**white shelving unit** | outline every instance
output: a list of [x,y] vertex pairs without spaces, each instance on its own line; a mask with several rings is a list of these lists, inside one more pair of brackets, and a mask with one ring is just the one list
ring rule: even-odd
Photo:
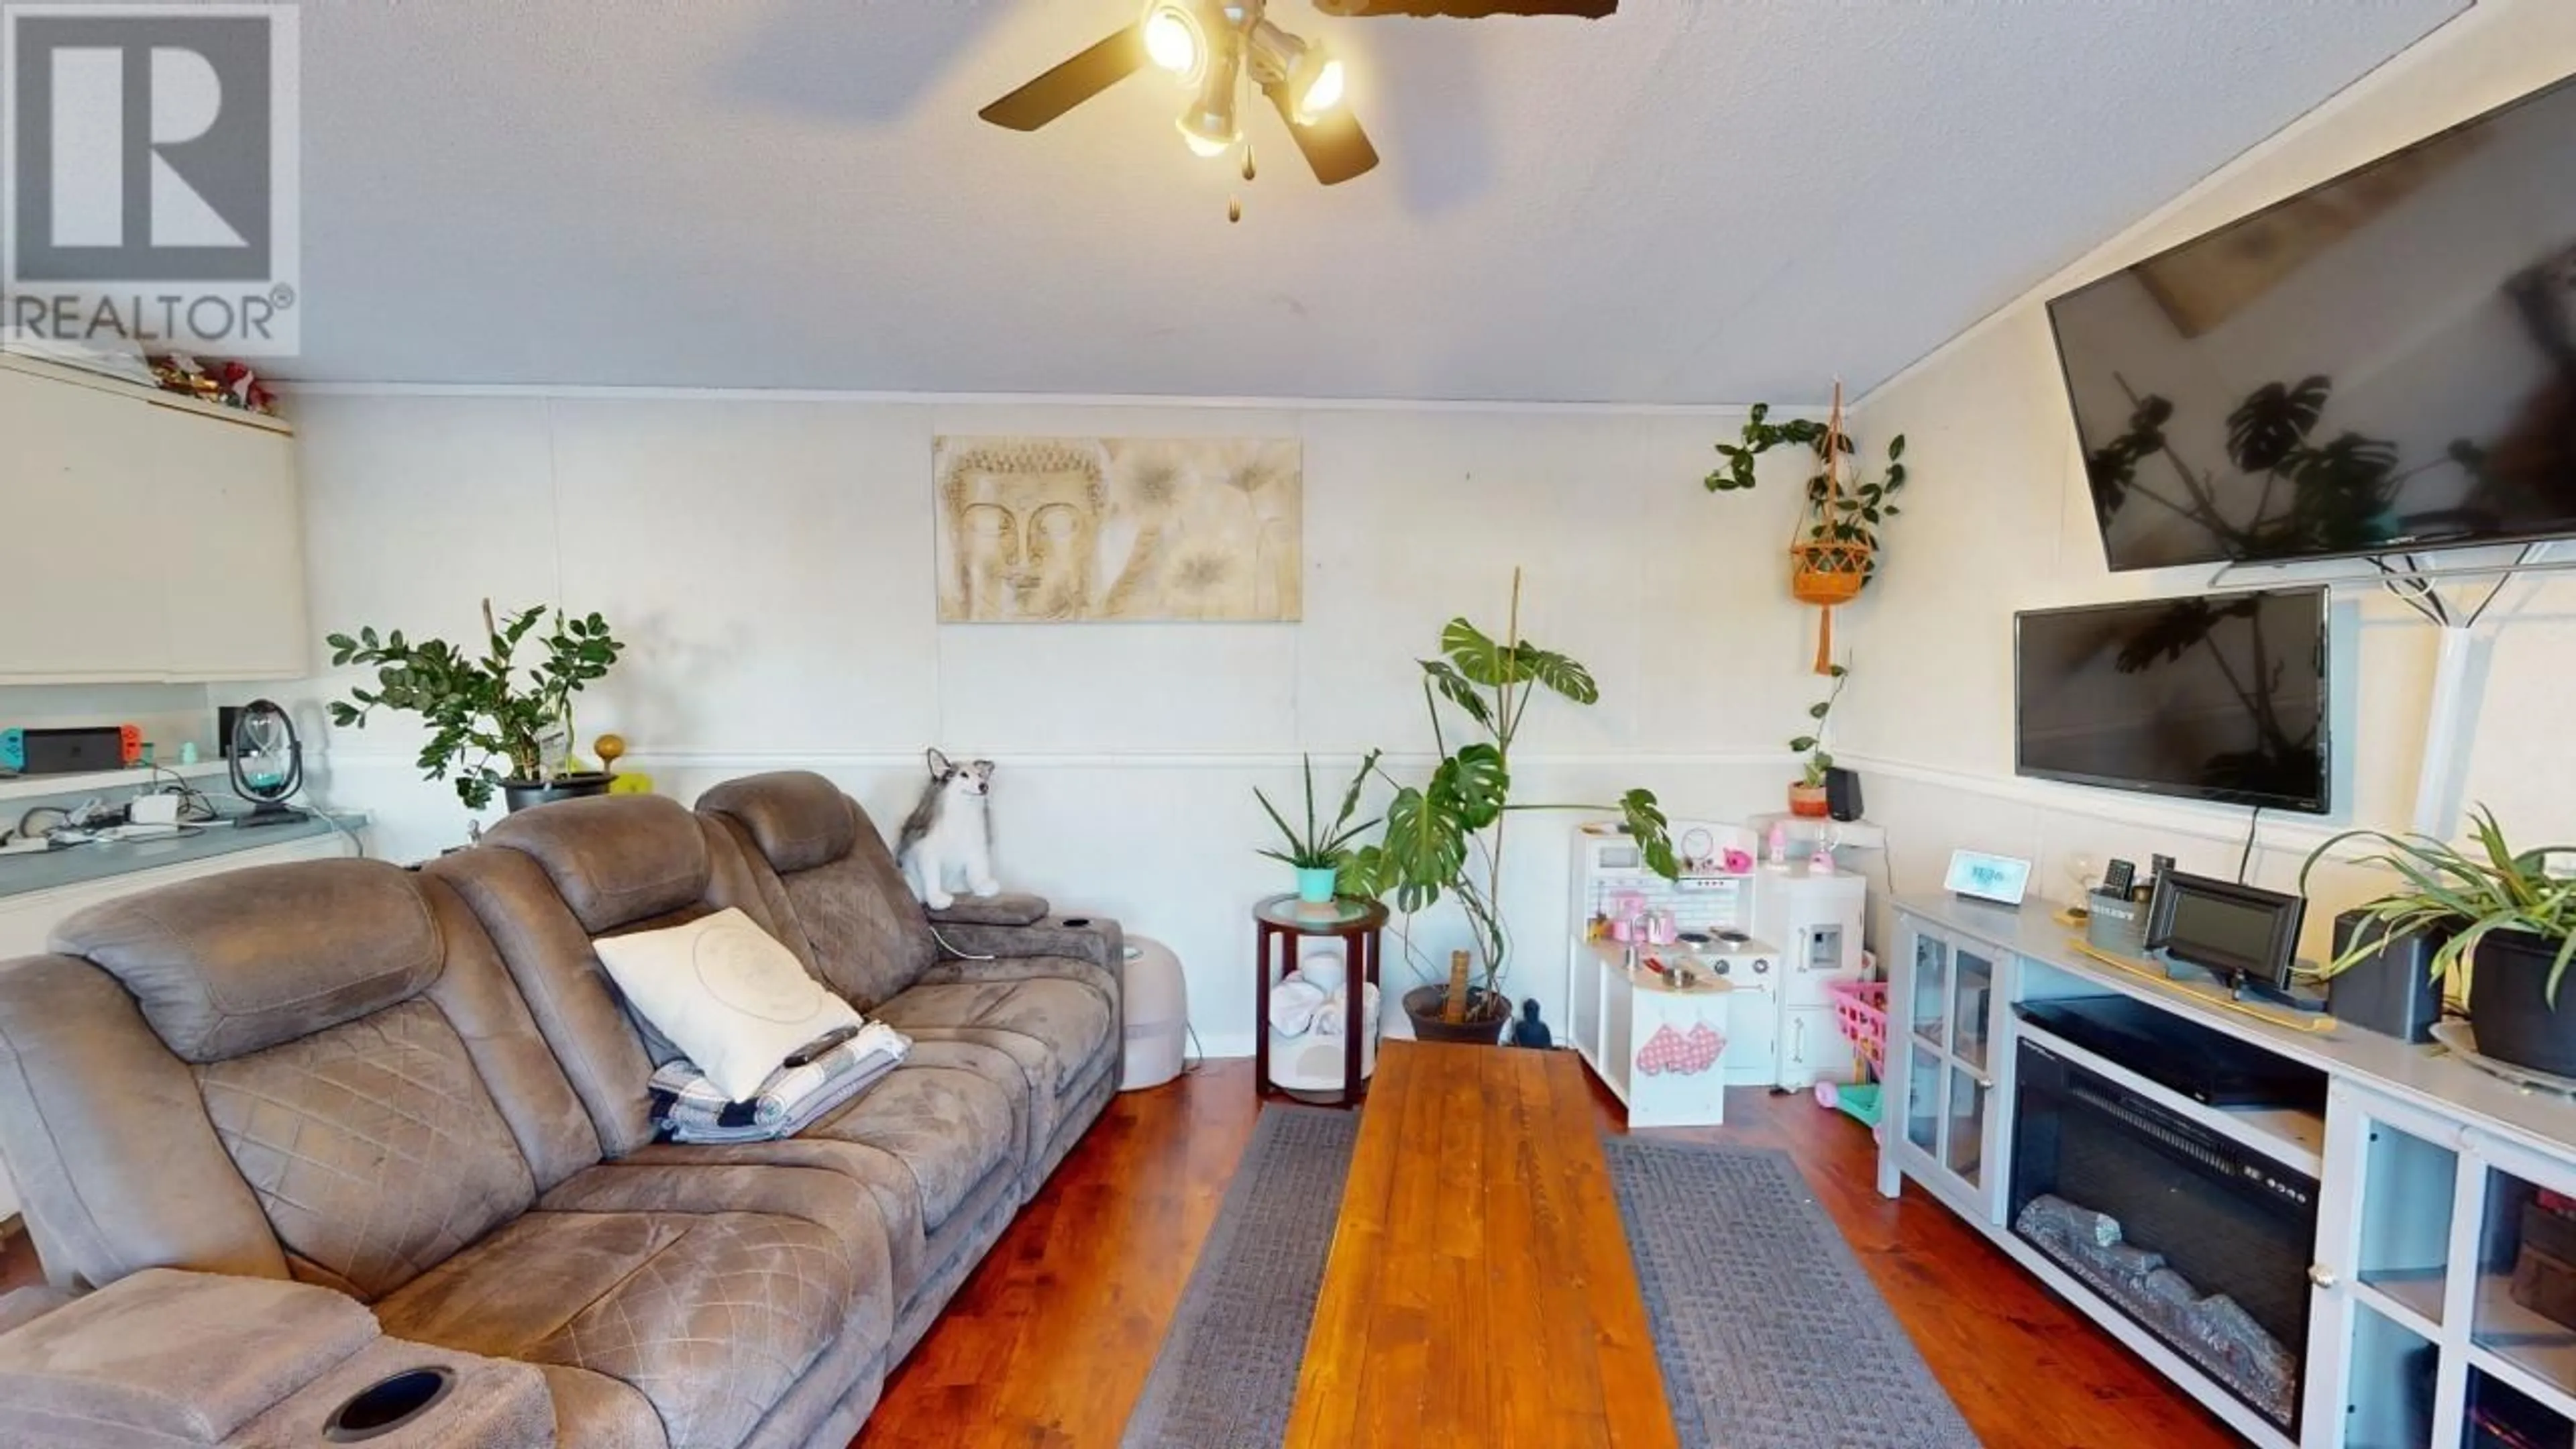
[[[2576,1303],[2514,1282],[2531,1233],[2558,1235],[2557,1208],[2576,1214],[2576,1102],[2521,1089],[2435,1050],[2352,1028],[2308,1032],[2231,1010],[2202,992],[2113,969],[2076,952],[2050,906],[2033,901],[2017,912],[1944,898],[1899,901],[1899,937],[1891,964],[1887,1100],[1902,1105],[1884,1138],[1878,1186],[1891,1196],[1910,1178],[1979,1229],[1999,1248],[2257,1445],[2286,1449],[2471,1449],[2483,1443],[2576,1444]],[[2024,1040],[2318,1182],[2299,1435],[2293,1440],[2007,1228],[2017,1047]],[[2014,1001],[2123,994],[2323,1073],[2327,1086],[2325,1111],[2211,1108],[2018,1018]]]
[[97,772],[0,777],[0,801],[38,797],[142,789],[166,782],[173,776],[193,782],[222,777],[228,772],[228,761],[219,759],[188,764],[175,764]]

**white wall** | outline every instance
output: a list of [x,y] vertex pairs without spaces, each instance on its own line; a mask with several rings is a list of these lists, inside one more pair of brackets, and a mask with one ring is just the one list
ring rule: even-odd
[[[1211,1053],[1249,1051],[1252,900],[1286,886],[1285,869],[1251,854],[1266,838],[1251,788],[1294,789],[1300,750],[1338,785],[1363,747],[1428,748],[1416,667],[1453,613],[1499,629],[1512,565],[1526,567],[1524,632],[1591,665],[1603,689],[1599,706],[1534,708],[1518,757],[1521,800],[1608,800],[1633,783],[1655,788],[1673,812],[1729,819],[1776,806],[1791,770],[1782,747],[1812,697],[1810,615],[1786,601],[1783,555],[1795,485],[1712,499],[1696,483],[1742,420],[1732,412],[1145,406],[595,393],[578,396],[321,393],[297,398],[315,628],[465,636],[481,598],[602,610],[634,648],[606,687],[584,698],[580,731],[620,730],[665,792],[686,800],[717,779],[766,768],[815,767],[843,782],[888,830],[910,805],[928,743],[1001,761],[996,807],[1004,878],[1171,943],[1190,969],[1193,1023]],[[1306,619],[1297,625],[944,626],[933,622],[931,452],[939,433],[1297,436],[1306,474]],[[345,673],[293,689],[331,801],[376,811],[385,853],[412,859],[462,841],[466,812],[409,766],[418,733],[400,725],[329,731],[318,703],[358,679]],[[1526,946],[1511,985],[1561,1020],[1569,817],[1525,817],[1512,836],[1506,909]],[[1443,957],[1457,934],[1441,922],[1425,943]]]
[[[1900,885],[1934,889],[1949,849],[1961,844],[2038,858],[2037,888],[2067,897],[2071,859],[2175,853],[2185,868],[2232,875],[2248,820],[2246,810],[2161,802],[2013,777],[2011,616],[2015,609],[2201,591],[2208,568],[2111,575],[2105,567],[2044,309],[2045,299],[2576,71],[2576,7],[2561,0],[2483,0],[2473,10],[2113,242],[2092,253],[1863,400],[1857,414],[1862,440],[1874,449],[1893,433],[1907,434],[1913,477],[1906,513],[1886,535],[1891,558],[1871,596],[1851,611],[1858,666],[1845,708],[1843,757],[1867,772],[1870,814],[1888,825]],[[2468,763],[2466,799],[2492,804],[2510,836],[2525,845],[2566,838],[2576,810],[2576,763],[2567,752],[2567,723],[2576,695],[2576,581],[2517,583],[2493,607],[2493,657]],[[2411,815],[2436,635],[2388,597],[2357,591],[2357,696],[2334,744],[2348,764],[2334,823],[2404,829]],[[2252,879],[2295,890],[2302,859],[2328,833],[2311,817],[2266,817]],[[2312,891],[2307,950],[2321,952],[2332,914],[2380,886],[2355,867],[2327,866]],[[2481,581],[2450,586],[2472,605],[2485,591]]]

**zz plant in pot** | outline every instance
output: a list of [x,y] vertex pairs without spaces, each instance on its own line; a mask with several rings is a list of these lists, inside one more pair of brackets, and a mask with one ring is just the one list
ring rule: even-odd
[[2473,811],[2472,850],[2423,836],[2396,836],[2368,829],[2345,831],[2319,845],[2302,867],[2301,886],[2329,850],[2345,840],[2366,839],[2382,847],[2359,861],[2396,872],[2404,886],[2359,908],[2368,920],[2346,953],[2323,968],[2329,976],[2365,959],[2389,936],[2418,934],[2440,940],[2429,968],[2439,977],[2457,968],[2465,976],[2467,1005],[2479,1055],[2549,1074],[2576,1077],[2576,1013],[2560,1010],[2563,979],[2576,955],[2576,879],[2552,871],[2553,859],[2576,865],[2576,847],[2559,846],[2513,851],[2490,809]]
[[1337,872],[1349,854],[1351,842],[1379,823],[1377,816],[1352,824],[1362,791],[1376,765],[1380,753],[1373,750],[1366,755],[1344,793],[1337,813],[1328,826],[1318,816],[1312,757],[1303,757],[1305,820],[1303,830],[1293,827],[1265,793],[1257,787],[1253,793],[1284,839],[1284,848],[1264,848],[1257,853],[1291,866],[1296,872],[1299,899],[1309,903],[1326,903],[1335,900]]
[[[556,729],[569,733],[573,697],[605,676],[624,648],[598,612],[577,618],[536,606],[497,618],[488,598],[481,605],[487,636],[480,656],[441,639],[411,640],[400,629],[381,634],[373,627],[327,637],[333,665],[374,667],[375,688],[353,688],[348,699],[329,704],[330,717],[336,726],[363,728],[376,709],[419,714],[431,732],[416,761],[427,779],[452,781],[458,799],[471,810],[485,809],[498,787],[513,810],[552,799],[606,792],[611,778],[603,772],[548,772],[544,739]],[[533,634],[540,654],[534,666],[521,670],[516,655]]]
[[[1670,879],[1679,873],[1664,815],[1651,791],[1628,789],[1615,805],[1513,802],[1511,754],[1531,702],[1545,694],[1587,707],[1598,700],[1598,687],[1584,665],[1518,635],[1520,573],[1514,571],[1507,628],[1499,642],[1461,616],[1444,626],[1437,658],[1421,660],[1421,686],[1437,757],[1427,779],[1401,781],[1372,754],[1370,770],[1391,789],[1379,839],[1352,852],[1341,873],[1346,892],[1386,898],[1409,917],[1449,898],[1459,906],[1475,950],[1453,953],[1446,979],[1409,990],[1403,1001],[1419,1037],[1494,1043],[1513,1015],[1501,987],[1513,941],[1501,907],[1506,826],[1514,815],[1534,811],[1616,812],[1623,818],[1650,868]],[[1408,927],[1406,951],[1420,962]]]

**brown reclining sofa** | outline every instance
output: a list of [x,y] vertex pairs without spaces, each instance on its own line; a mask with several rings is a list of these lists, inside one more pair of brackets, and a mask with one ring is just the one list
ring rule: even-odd
[[[727,782],[690,809],[649,795],[566,801],[508,818],[471,848],[417,870],[343,859],[243,870],[110,901],[64,922],[49,954],[0,965],[0,1142],[50,1283],[0,1301],[0,1443],[66,1446],[310,1445],[346,1439],[426,1401],[374,1444],[712,1449],[844,1443],[874,1405],[886,1376],[1104,1106],[1119,1075],[1121,935],[1112,921],[1052,918],[1034,897],[965,899],[933,921],[913,898],[864,812],[821,776],[787,772]],[[675,924],[737,906],[792,949],[826,985],[914,1039],[903,1066],[797,1138],[746,1146],[653,1143],[645,1081],[666,1048],[623,1009],[590,947],[595,938]],[[393,1380],[336,1420],[357,1390]]]

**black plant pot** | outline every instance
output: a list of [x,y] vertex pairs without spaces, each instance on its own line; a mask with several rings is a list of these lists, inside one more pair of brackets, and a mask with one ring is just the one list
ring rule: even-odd
[[1468,1021],[1449,1023],[1441,1019],[1448,988],[1444,985],[1426,985],[1407,991],[1402,1002],[1419,1041],[1495,1045],[1513,1017],[1507,997],[1470,987]]
[[2557,1009],[2549,1003],[2545,989],[2561,942],[2526,931],[2497,931],[2482,938],[2475,949],[2470,976],[2468,1007],[2478,1055],[2555,1076],[2576,1077],[2576,979],[2564,983]]
[[501,785],[508,811],[512,813],[535,806],[556,801],[607,794],[614,777],[605,772],[586,772],[562,775],[546,781],[504,780]]

